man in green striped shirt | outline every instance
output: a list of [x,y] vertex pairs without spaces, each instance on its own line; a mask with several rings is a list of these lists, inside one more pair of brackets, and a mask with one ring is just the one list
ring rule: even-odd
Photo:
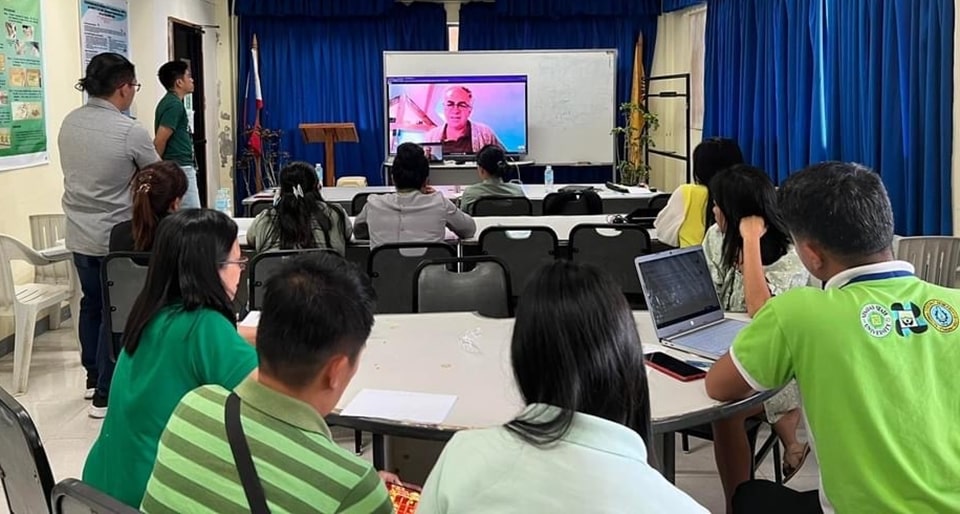
[[[249,378],[236,387],[242,431],[252,457],[253,466],[270,512],[308,512],[360,514],[393,512],[385,485],[371,465],[336,444],[322,416],[332,411],[355,372],[373,321],[373,293],[367,278],[351,264],[327,252],[292,259],[267,282],[257,338],[259,369],[258,378]],[[175,410],[160,440],[156,463],[140,509],[149,513],[178,512],[252,512],[228,438],[225,420],[225,405],[231,392],[219,386],[203,386],[186,395]]]

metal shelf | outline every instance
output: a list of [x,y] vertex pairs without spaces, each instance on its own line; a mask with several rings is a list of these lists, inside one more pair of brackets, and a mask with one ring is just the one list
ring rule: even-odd
[[[653,154],[686,162],[686,183],[693,183],[692,175],[691,142],[690,130],[691,124],[690,93],[690,74],[686,73],[648,77],[645,81],[645,85],[643,101],[643,109],[649,112],[649,98],[683,99],[685,106],[685,149],[683,153],[653,149],[648,146],[645,147],[645,162],[649,162],[649,155]],[[684,88],[683,92],[673,91],[662,91],[655,93],[649,93],[651,84],[670,80],[680,80],[684,80]]]

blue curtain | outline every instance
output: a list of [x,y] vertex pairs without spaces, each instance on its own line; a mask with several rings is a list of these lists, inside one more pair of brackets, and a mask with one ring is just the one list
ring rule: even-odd
[[689,7],[706,3],[706,0],[663,0],[662,8],[664,13],[667,13],[684,9]]
[[953,0],[710,0],[707,16],[704,137],[723,136],[738,139],[749,162],[766,170],[777,183],[807,165],[829,159],[862,162],[881,174],[892,199],[898,234],[952,234],[951,192],[953,25]]
[[[616,48],[618,52],[617,81],[617,103],[629,101],[632,82],[634,47],[637,36],[642,33],[644,37],[644,68],[650,73],[656,41],[657,14],[637,16],[592,16],[557,18],[536,16],[538,6],[562,2],[524,2],[469,3],[461,6],[459,49],[465,50],[585,49],[590,48]],[[556,168],[556,183],[585,182],[602,182],[611,178],[611,167],[591,167],[587,168]],[[497,10],[507,9],[503,5],[512,6],[507,10],[511,15],[500,15]],[[519,12],[532,12],[534,17],[519,17]],[[586,9],[590,2],[574,2]],[[575,70],[571,70],[571,80],[575,80]],[[575,9],[575,4],[569,4],[568,9]],[[526,11],[519,8],[526,5]],[[640,1],[632,4],[642,5]]]
[[953,60],[954,0],[831,0],[826,3],[826,25],[830,43],[828,53],[827,119],[835,126],[828,140],[830,158],[864,163],[881,174],[890,195],[894,210],[897,232],[904,235],[929,234],[952,234],[951,167],[953,127]]
[[249,0],[233,0],[233,13],[238,16],[298,16],[323,17],[376,16],[382,15],[390,11],[395,4],[395,0]]
[[[238,112],[243,113],[243,96],[251,62],[249,50],[254,33],[258,36],[260,51],[260,70],[265,108],[262,114],[262,125],[266,128],[283,131],[282,146],[292,160],[303,160],[311,163],[324,162],[323,144],[304,144],[297,125],[304,122],[354,122],[361,142],[339,144],[336,149],[337,175],[365,175],[371,185],[382,184],[381,166],[385,156],[384,148],[385,126],[382,52],[386,50],[439,51],[447,49],[446,19],[443,5],[416,3],[409,6],[395,5],[386,16],[329,19],[300,17],[244,16],[240,18],[241,50],[238,76],[241,107]],[[238,196],[247,190],[238,174]],[[248,107],[248,120],[240,120],[244,126],[251,122],[253,110]],[[246,144],[244,140],[237,142],[241,153]]]
[[501,0],[493,3],[497,14],[502,16],[559,18],[587,16],[615,16],[659,15],[661,7],[660,0]]

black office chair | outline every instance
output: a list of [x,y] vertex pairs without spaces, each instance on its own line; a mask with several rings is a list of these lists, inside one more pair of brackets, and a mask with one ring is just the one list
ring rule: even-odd
[[129,315],[136,300],[143,288],[146,281],[150,254],[146,252],[112,252],[105,257],[101,269],[103,300],[105,307],[104,314],[107,318],[102,321],[110,330],[112,341],[112,348],[111,359],[115,362],[121,352],[122,335],[126,326]]
[[36,427],[27,411],[6,390],[0,389],[0,472],[0,479],[10,513],[50,513],[50,499],[54,481],[49,462]]
[[271,199],[266,199],[264,200],[257,200],[252,203],[249,207],[248,211],[249,213],[249,217],[255,217],[262,212],[267,210],[273,206],[275,202]]
[[598,215],[603,213],[603,205],[602,198],[594,191],[585,190],[583,191],[570,191],[549,193],[544,199],[542,205],[543,215]]
[[476,312],[486,317],[505,318],[511,315],[511,294],[509,273],[504,263],[495,257],[485,256],[445,259],[435,259],[421,262],[414,275],[413,301],[415,312]]
[[531,202],[528,198],[520,196],[516,197],[494,197],[490,196],[478,199],[470,208],[468,213],[475,217],[494,216],[533,216],[533,206]]
[[257,310],[262,307],[264,286],[268,279],[273,276],[285,261],[290,257],[311,252],[330,252],[339,255],[335,250],[324,248],[317,249],[275,250],[261,253],[255,256],[250,263],[249,272],[249,310]]
[[521,294],[529,277],[539,268],[557,259],[559,248],[558,237],[551,228],[543,226],[495,226],[484,229],[478,238],[479,254],[494,256],[500,259],[507,267],[511,281],[511,290],[515,296]]
[[[770,433],[758,450],[756,446],[760,427],[766,422],[758,417],[751,417],[746,420],[745,424],[751,451],[754,456],[751,472],[751,479],[755,478],[755,472],[763,462],[768,454],[772,451],[774,463],[774,474],[776,483],[783,484],[783,478],[781,466],[782,461],[779,438],[771,426]],[[681,431],[681,447],[684,452],[689,452],[689,437],[695,437],[713,442],[713,435],[711,425],[705,424]]]
[[68,478],[54,485],[51,495],[52,514],[131,514],[141,512],[77,479]]
[[366,192],[359,192],[354,195],[351,201],[351,215],[356,216],[360,214],[367,202],[370,195],[375,195],[386,194],[388,193]]
[[650,198],[646,206],[640,207],[629,213],[627,217],[632,222],[637,219],[643,219],[645,218],[652,219],[656,218],[659,214],[666,206],[671,196],[670,194],[659,194]]
[[368,272],[377,295],[377,313],[414,313],[413,293],[414,276],[418,267],[422,261],[455,257],[455,250],[452,246],[442,243],[401,243],[382,245],[372,250],[368,263]]
[[643,292],[634,262],[635,257],[651,253],[651,239],[646,229],[637,225],[619,224],[579,224],[571,230],[569,242],[571,259],[576,262],[592,264],[604,270],[620,284],[632,307],[637,308],[645,308]]

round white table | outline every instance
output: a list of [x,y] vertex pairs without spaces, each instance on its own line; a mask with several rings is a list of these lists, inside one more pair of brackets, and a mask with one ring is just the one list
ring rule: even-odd
[[[434,440],[446,440],[459,430],[500,425],[512,419],[523,407],[512,373],[509,349],[514,320],[485,318],[473,313],[431,313],[419,314],[378,315],[356,374],[329,419],[331,423],[374,433],[374,462],[382,464],[382,435]],[[672,481],[674,472],[674,432],[727,417],[741,410],[750,408],[767,398],[769,394],[757,394],[735,403],[719,402],[707,397],[702,380],[682,382],[649,368],[648,375],[655,448],[663,474]],[[428,425],[379,419],[348,417],[339,414],[363,388],[454,395],[458,397],[445,421],[438,425]],[[658,344],[648,311],[634,313],[640,336],[645,346],[672,354],[682,359],[705,360]],[[474,343],[463,343],[464,336]]]

